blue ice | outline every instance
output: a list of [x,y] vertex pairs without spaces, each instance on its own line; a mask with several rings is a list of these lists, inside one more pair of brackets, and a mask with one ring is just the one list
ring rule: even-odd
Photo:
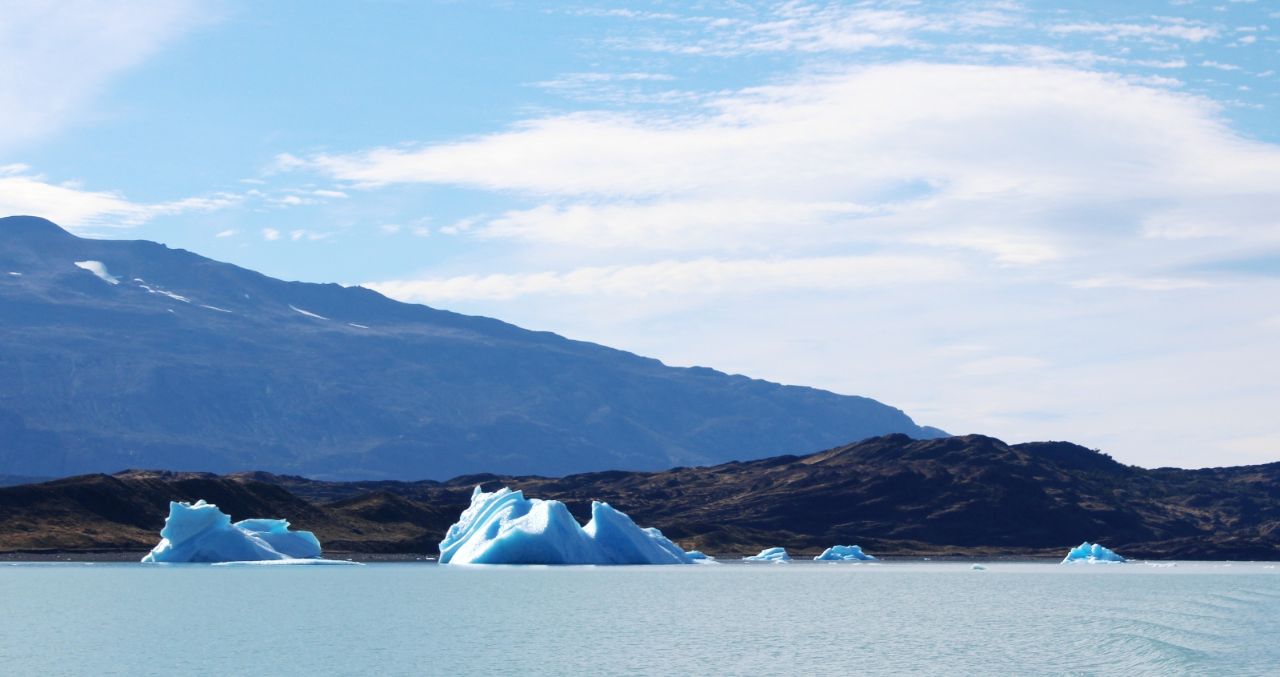
[[193,504],[182,502],[170,502],[170,513],[161,532],[161,541],[141,561],[146,562],[195,562],[208,563],[242,561],[256,561],[317,558],[321,555],[321,544],[310,531],[291,531],[287,519],[250,519],[232,524],[228,515],[219,510],[217,506],[201,500]]
[[592,502],[591,519],[585,527],[581,526],[563,503],[554,500],[526,499],[522,492],[504,488],[486,494],[477,486],[473,492],[470,505],[450,528],[439,545],[440,564],[690,564],[693,559],[656,529],[639,527],[625,514],[601,502]]
[[1062,562],[1063,564],[1080,562],[1093,563],[1121,563],[1127,560],[1117,553],[1099,544],[1092,544],[1087,541],[1070,550]]
[[773,547],[762,550],[759,554],[743,558],[747,561],[760,561],[781,562],[790,561],[790,557],[785,548],[781,547]]
[[860,546],[856,545],[845,546],[841,545],[837,545],[826,549],[819,555],[813,558],[819,561],[871,561],[876,559],[876,558],[863,552]]

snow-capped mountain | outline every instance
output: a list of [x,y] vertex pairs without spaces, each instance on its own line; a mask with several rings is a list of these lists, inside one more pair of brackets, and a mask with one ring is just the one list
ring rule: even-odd
[[673,368],[629,353],[479,317],[394,301],[365,288],[283,281],[149,241],[96,240],[76,237],[43,218],[21,216],[0,219],[0,473],[46,476],[141,467],[225,472],[252,469],[336,478],[443,478],[473,471],[553,475],[604,469],[646,470],[804,452],[892,432],[936,438],[942,431],[917,425],[901,411],[873,400],[729,375],[706,368]]

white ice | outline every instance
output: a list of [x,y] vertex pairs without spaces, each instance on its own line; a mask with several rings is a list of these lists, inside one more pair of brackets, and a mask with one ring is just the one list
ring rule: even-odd
[[1087,541],[1070,550],[1062,562],[1063,564],[1080,562],[1091,563],[1122,563],[1127,560],[1117,553],[1099,544],[1092,544]]
[[92,260],[74,262],[74,265],[90,272],[100,279],[112,285],[119,285],[119,278],[110,274],[103,262]]
[[188,298],[175,293],[157,287],[153,287],[149,285],[143,280],[139,278],[134,278],[134,281],[143,289],[152,294],[159,294],[184,303],[191,303]]
[[781,562],[790,561],[790,557],[784,547],[774,547],[762,550],[758,555],[742,558],[746,561],[760,561]]
[[601,502],[592,502],[591,519],[585,527],[580,525],[562,502],[552,500],[526,499],[521,492],[503,488],[491,493],[484,492],[477,486],[473,493],[470,505],[450,528],[439,546],[441,564],[689,564],[693,559],[654,528],[640,528],[626,515]]
[[328,320],[329,318],[320,315],[291,305],[289,305],[289,308],[300,314],[317,319]]
[[321,557],[321,545],[310,531],[291,531],[287,519],[248,519],[232,524],[229,516],[219,510],[217,506],[201,500],[193,504],[170,501],[170,513],[161,532],[161,540],[142,562],[228,562],[301,559]]
[[860,546],[856,545],[845,546],[841,545],[837,545],[826,549],[819,555],[813,558],[819,561],[868,561],[875,560],[876,558],[863,552]]

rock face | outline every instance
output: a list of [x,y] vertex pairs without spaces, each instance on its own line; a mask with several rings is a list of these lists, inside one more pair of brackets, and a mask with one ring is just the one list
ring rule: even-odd
[[607,469],[654,470],[805,451],[892,432],[923,438],[943,433],[917,425],[901,411],[869,399],[760,381],[701,368],[674,368],[632,354],[500,322],[394,301],[364,288],[287,282],[147,241],[109,241],[78,238],[42,218],[0,218],[0,319],[0,474],[50,477],[145,468],[226,472],[256,470],[331,478],[441,479],[474,472],[552,475]]

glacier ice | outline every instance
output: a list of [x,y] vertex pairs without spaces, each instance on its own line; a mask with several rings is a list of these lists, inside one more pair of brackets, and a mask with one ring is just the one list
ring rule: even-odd
[[450,528],[439,545],[440,564],[690,564],[693,559],[655,528],[640,528],[625,514],[601,502],[592,502],[591,519],[585,527],[581,526],[563,503],[554,500],[526,499],[521,491],[513,491],[505,487],[493,492],[484,492],[478,485],[473,492],[470,505]]
[[742,558],[747,561],[760,561],[781,562],[790,561],[790,557],[785,548],[781,547],[773,547],[762,550],[758,555],[746,557]]
[[863,552],[860,546],[856,545],[845,546],[841,545],[837,545],[828,548],[819,555],[813,558],[819,561],[871,561],[876,559],[876,558]]
[[1093,563],[1121,563],[1127,560],[1117,553],[1099,544],[1092,544],[1087,541],[1070,550],[1062,562],[1063,564],[1080,562]]
[[686,556],[693,560],[714,560],[715,558],[704,553],[698,550],[692,550],[685,552]]
[[232,524],[229,516],[213,505],[200,500],[193,504],[182,502],[170,502],[170,511],[161,533],[161,540],[150,553],[143,558],[142,562],[195,562],[208,563],[242,561],[283,560],[321,557],[321,545],[310,531],[291,531],[287,519],[248,519]]

